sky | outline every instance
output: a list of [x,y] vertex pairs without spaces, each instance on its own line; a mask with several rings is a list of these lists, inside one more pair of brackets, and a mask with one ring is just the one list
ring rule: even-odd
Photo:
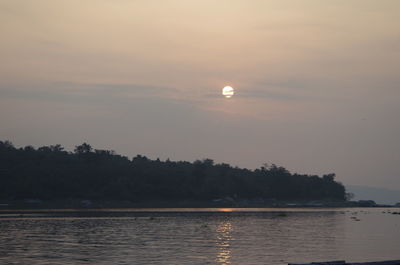
[[[84,141],[99,149],[110,149],[130,157],[140,154],[153,158],[193,161],[197,159],[209,158],[236,166],[254,169],[266,163],[274,163],[294,172],[309,174],[337,173],[337,181],[347,184],[400,189],[400,0],[296,0],[221,0],[217,1],[165,0],[136,1],[116,0],[0,0],[0,140],[10,140],[17,146],[62,144],[68,151]],[[226,84],[235,88],[235,95],[227,100],[220,93]]]

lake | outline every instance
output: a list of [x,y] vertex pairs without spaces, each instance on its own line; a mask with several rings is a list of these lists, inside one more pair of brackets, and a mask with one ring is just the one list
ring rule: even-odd
[[282,264],[332,260],[361,261],[371,261],[400,259],[400,214],[391,214],[400,210],[395,208],[355,208],[323,209],[297,208],[293,209],[261,208],[232,209],[222,208],[220,209],[129,209],[83,210],[0,211],[0,264],[255,264]]

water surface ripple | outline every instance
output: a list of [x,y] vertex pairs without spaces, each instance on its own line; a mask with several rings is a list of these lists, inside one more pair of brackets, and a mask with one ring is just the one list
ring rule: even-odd
[[390,214],[397,209],[373,208],[363,209],[125,209],[76,211],[72,210],[46,211],[0,211],[0,264],[255,264],[286,264],[290,262],[307,262],[325,260],[371,261],[393,259],[400,259],[400,215]]

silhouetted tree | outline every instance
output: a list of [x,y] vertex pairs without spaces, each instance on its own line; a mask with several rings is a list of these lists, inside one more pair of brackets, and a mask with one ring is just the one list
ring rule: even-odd
[[92,147],[88,144],[86,143],[84,143],[75,147],[74,152],[77,154],[81,154],[88,153],[92,151]]
[[252,170],[230,166],[229,164],[215,164],[212,159],[197,160],[192,163],[184,161],[177,162],[168,160],[163,161],[159,159],[153,160],[139,154],[130,160],[126,157],[117,154],[113,151],[93,149],[89,144],[84,143],[75,147],[74,153],[66,152],[61,145],[53,145],[40,147],[36,149],[31,146],[16,149],[10,141],[0,141],[0,199],[18,199],[31,198],[54,199],[77,198],[108,199],[139,201],[158,199],[167,200],[209,200],[217,198],[303,200],[342,200],[349,199],[342,184],[334,180],[335,174],[331,173],[322,176],[293,174],[283,167],[273,164],[269,165],[265,164],[258,169]]
[[334,173],[329,173],[331,174],[327,174],[323,175],[323,180],[330,182],[334,181],[335,175]]

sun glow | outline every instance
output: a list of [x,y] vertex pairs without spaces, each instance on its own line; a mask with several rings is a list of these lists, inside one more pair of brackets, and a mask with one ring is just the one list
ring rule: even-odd
[[225,86],[222,90],[222,95],[226,98],[231,98],[234,94],[234,89],[230,86]]

